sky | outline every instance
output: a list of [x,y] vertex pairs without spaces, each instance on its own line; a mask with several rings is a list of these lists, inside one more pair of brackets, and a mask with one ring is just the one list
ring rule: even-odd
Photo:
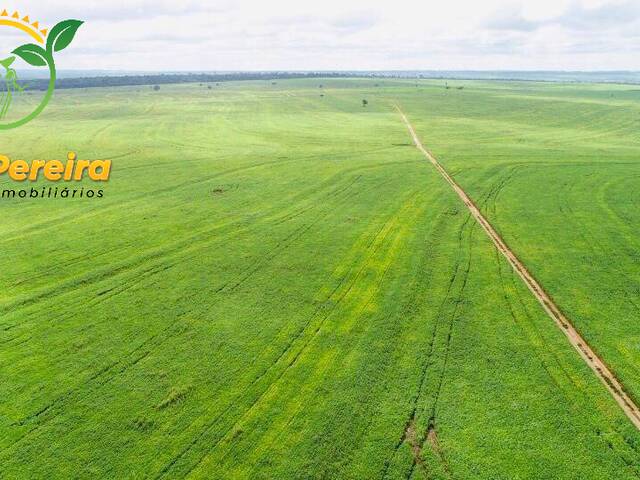
[[[50,27],[63,19],[74,18],[85,21],[72,45],[55,57],[59,69],[163,71],[292,70],[640,70],[640,0],[325,0],[312,2],[303,0],[101,0],[28,1],[4,2],[1,6],[21,13]],[[2,26],[0,50],[15,40]]]

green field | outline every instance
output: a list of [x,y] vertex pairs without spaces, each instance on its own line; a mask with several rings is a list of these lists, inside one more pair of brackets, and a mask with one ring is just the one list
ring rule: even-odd
[[[211,89],[198,85],[58,91],[47,111],[33,123],[4,135],[0,152],[14,159],[62,158],[72,149],[82,158],[114,159],[103,199],[1,199],[0,237],[0,478],[429,479],[628,479],[640,477],[640,434],[502,257],[450,187],[417,150],[393,104],[400,104],[424,142],[481,208],[499,232],[636,399],[640,399],[640,238],[640,89],[630,86],[458,81],[451,90],[438,81],[329,79],[224,83]],[[1,178],[0,189],[30,187]]]

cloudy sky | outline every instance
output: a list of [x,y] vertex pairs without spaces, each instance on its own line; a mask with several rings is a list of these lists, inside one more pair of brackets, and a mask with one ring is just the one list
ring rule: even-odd
[[640,70],[640,0],[328,0],[316,1],[294,0],[69,0],[28,1],[3,3],[9,9],[16,9],[49,26],[63,19],[76,18],[86,21],[72,46],[57,57],[59,68],[134,70],[323,70],[458,69]]

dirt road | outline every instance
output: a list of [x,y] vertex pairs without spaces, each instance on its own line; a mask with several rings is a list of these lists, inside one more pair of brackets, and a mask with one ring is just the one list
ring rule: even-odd
[[603,361],[595,353],[540,285],[497,233],[470,198],[453,179],[433,155],[422,144],[413,127],[398,105],[396,107],[408,129],[416,146],[433,165],[454,190],[465,204],[475,219],[482,227],[499,251],[504,256],[537,299],[548,314],[562,331],[583,359],[603,383],[634,425],[640,430],[640,409],[626,393],[623,386]]

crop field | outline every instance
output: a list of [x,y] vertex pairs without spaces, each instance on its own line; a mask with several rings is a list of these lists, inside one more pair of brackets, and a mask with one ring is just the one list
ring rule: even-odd
[[[63,158],[73,149],[81,158],[114,160],[103,199],[0,199],[0,479],[141,478],[172,479],[631,479],[640,477],[640,433],[501,254],[455,192],[417,148],[395,105],[402,109],[423,143],[468,195],[597,354],[616,375],[633,401],[640,400],[640,129],[640,89],[632,86],[493,82],[450,82],[376,79],[317,79],[161,86],[157,92],[148,87],[57,91],[49,109],[37,120],[3,138],[1,153],[15,159]],[[0,190],[33,186],[11,182],[0,175]]]

